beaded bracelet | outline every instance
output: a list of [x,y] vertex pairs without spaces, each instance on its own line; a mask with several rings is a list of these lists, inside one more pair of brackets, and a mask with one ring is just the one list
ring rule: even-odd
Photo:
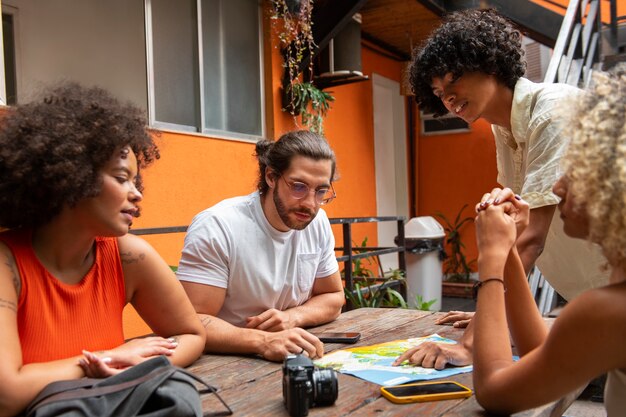
[[505,293],[506,291],[506,287],[504,283],[504,280],[500,278],[489,278],[484,280],[478,281],[473,285],[473,298],[476,302],[478,294],[478,290],[485,284],[491,281],[499,281],[503,285]]

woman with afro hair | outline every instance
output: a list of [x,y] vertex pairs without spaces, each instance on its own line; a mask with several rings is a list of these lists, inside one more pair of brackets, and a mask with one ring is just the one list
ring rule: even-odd
[[[509,189],[496,189],[484,195],[476,208],[478,212],[476,223],[479,254],[478,266],[480,283],[475,320],[474,368],[473,379],[478,402],[491,413],[507,414],[536,407],[560,398],[596,377],[608,373],[604,396],[604,402],[608,417],[623,416],[626,410],[626,67],[621,64],[613,74],[595,73],[593,86],[586,94],[567,103],[567,114],[563,118],[564,133],[572,139],[564,159],[564,174],[552,189],[561,199],[558,206],[567,236],[600,245],[611,269],[608,285],[586,291],[564,307],[549,332],[536,307],[514,242],[528,224],[529,206]],[[517,363],[513,363],[509,333],[521,357]]]
[[[134,218],[138,216],[142,187],[140,171],[160,156],[141,111],[133,106],[120,103],[103,90],[67,83],[50,90],[43,100],[7,109],[0,120],[0,228],[9,229],[0,234],[0,378],[0,416],[18,414],[49,382],[85,377],[107,377],[156,355],[166,355],[174,365],[187,366],[200,356],[204,345],[204,331],[183,289],[168,266],[149,244],[128,232]],[[122,326],[122,309],[130,302],[156,335],[125,342]]]
[[[528,274],[536,263],[546,279],[564,299],[570,300],[585,290],[604,285],[608,277],[601,267],[603,261],[599,248],[592,249],[563,233],[561,220],[555,210],[560,198],[551,189],[561,175],[560,163],[568,143],[568,137],[562,133],[562,127],[556,120],[554,113],[568,98],[580,95],[581,90],[566,84],[541,84],[532,82],[522,77],[526,66],[523,56],[522,35],[509,21],[490,9],[453,12],[414,53],[410,74],[410,83],[421,110],[439,115],[451,113],[470,124],[480,119],[491,123],[496,147],[498,183],[511,189],[530,204],[529,225],[515,243],[525,270]],[[469,326],[458,345],[427,343],[410,350],[396,360],[397,365],[406,359],[415,364],[441,369],[446,365],[468,365],[472,360],[473,327],[470,321],[473,313],[451,312],[440,319],[439,324],[452,323],[457,327]]]

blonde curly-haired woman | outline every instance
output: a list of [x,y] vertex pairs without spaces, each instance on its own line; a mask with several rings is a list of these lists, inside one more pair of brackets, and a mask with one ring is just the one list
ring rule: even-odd
[[[565,175],[554,185],[554,192],[563,200],[558,204],[565,231],[569,236],[590,241],[600,245],[611,269],[609,285],[583,293],[567,305],[549,332],[536,308],[515,245],[515,240],[528,224],[528,205],[509,189],[496,189],[484,195],[477,207],[477,236],[479,251],[478,263],[480,282],[475,320],[474,363],[474,385],[479,403],[490,412],[511,413],[548,403],[585,384],[593,378],[608,372],[605,394],[605,406],[609,416],[625,415],[626,405],[626,67],[620,67],[611,74],[600,73],[595,76],[594,85],[585,95],[567,106],[566,129],[572,139],[565,161]],[[521,357],[518,363],[513,363],[509,337],[509,329]]]

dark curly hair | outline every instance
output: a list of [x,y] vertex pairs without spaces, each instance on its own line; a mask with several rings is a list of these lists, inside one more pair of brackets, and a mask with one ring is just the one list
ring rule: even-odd
[[280,176],[285,171],[289,169],[291,161],[294,156],[303,156],[317,161],[322,160],[331,160],[331,182],[335,179],[336,161],[335,154],[324,137],[310,131],[304,130],[286,132],[276,141],[264,140],[257,142],[255,150],[259,165],[259,169],[258,190],[262,193],[266,193],[269,188],[265,176],[266,169],[269,168],[274,172],[276,176]]
[[[130,104],[123,104],[104,90],[96,87],[87,88],[74,83],[65,83],[49,90],[41,100],[7,109],[0,121],[0,227],[10,228],[25,227],[35,227],[46,223],[58,215],[65,206],[73,207],[82,199],[99,195],[102,183],[100,171],[115,153],[125,146],[129,146],[137,156],[138,170],[147,166],[160,156],[152,137],[153,131],[149,130],[142,110]],[[141,178],[138,172],[137,189],[143,190]]]
[[455,80],[465,73],[480,72],[494,76],[511,90],[525,71],[526,63],[523,58],[522,35],[510,22],[492,9],[485,10],[469,10],[453,13],[446,17],[442,25],[433,31],[431,35],[422,45],[415,49],[409,72],[409,79],[416,100],[422,110],[439,116],[449,113],[441,101],[434,95],[431,88],[433,77],[442,78],[450,72]]

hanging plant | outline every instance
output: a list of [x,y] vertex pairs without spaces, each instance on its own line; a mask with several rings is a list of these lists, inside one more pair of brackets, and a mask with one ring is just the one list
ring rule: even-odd
[[[317,46],[314,42],[312,27],[313,0],[271,0],[273,25],[276,31],[283,52],[285,72],[285,79],[283,83],[285,96],[283,106],[283,111],[287,111],[293,116],[301,115],[301,123],[316,133],[323,133],[323,119],[330,107],[330,103],[335,98],[314,86],[312,82],[313,74],[313,62],[312,57]],[[310,57],[306,73],[307,80],[300,80],[300,65],[305,57]]]
[[[271,17],[275,22],[274,27],[276,30],[284,55],[285,62],[284,63],[287,73],[289,84],[293,83],[298,78],[299,72],[299,67],[306,54],[311,57],[316,47],[313,36],[312,28],[313,24],[312,20],[313,0],[271,0],[272,8],[272,13]],[[310,60],[308,73],[312,75],[312,60]]]
[[293,98],[292,111],[292,115],[300,115],[302,124],[308,127],[313,132],[323,135],[323,119],[330,108],[330,102],[334,101],[334,97],[330,94],[319,89],[311,82],[301,83],[298,82],[290,84],[287,88],[287,93]]

